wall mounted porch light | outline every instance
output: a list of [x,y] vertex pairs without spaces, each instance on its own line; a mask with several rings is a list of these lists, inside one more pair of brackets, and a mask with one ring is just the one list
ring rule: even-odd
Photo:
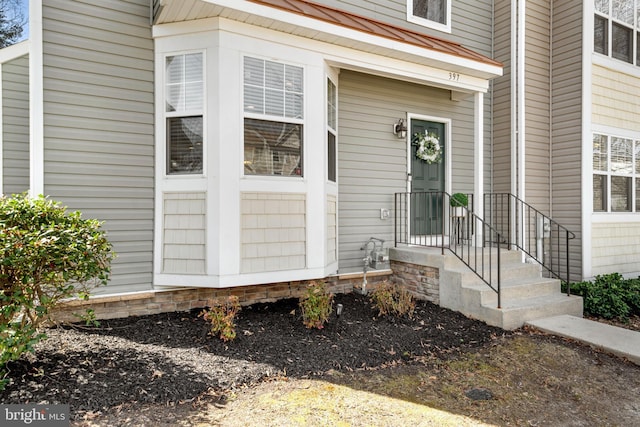
[[397,138],[402,139],[406,138],[407,128],[404,119],[400,118],[393,126],[393,133]]

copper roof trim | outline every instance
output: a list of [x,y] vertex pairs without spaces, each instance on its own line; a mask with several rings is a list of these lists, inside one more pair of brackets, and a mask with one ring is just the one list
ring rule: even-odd
[[263,5],[294,13],[333,24],[381,37],[428,49],[495,66],[503,67],[501,63],[467,48],[458,43],[453,42],[406,29],[330,7],[318,4],[305,0],[247,0],[254,3]]

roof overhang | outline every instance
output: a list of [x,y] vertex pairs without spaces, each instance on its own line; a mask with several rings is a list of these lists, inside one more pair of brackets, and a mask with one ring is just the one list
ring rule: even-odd
[[[154,36],[162,36],[161,24],[166,24],[208,18],[219,17],[265,28],[324,43],[331,47],[325,51],[325,57],[330,64],[335,66],[444,88],[462,92],[487,91],[489,80],[502,75],[502,64],[492,59],[464,47],[460,44],[433,37],[339,10],[302,0],[162,0],[155,16]],[[354,50],[360,54],[353,56]]]

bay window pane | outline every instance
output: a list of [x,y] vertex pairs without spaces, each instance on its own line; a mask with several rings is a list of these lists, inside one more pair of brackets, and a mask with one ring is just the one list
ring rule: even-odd
[[285,115],[285,108],[283,95],[283,91],[281,90],[265,89],[265,114],[273,115],[281,117]]
[[635,170],[636,174],[640,173],[640,141],[635,141],[634,144],[635,150],[634,155],[635,153]]
[[631,177],[611,176],[611,208],[612,212],[627,212],[631,210]]
[[328,180],[336,183],[337,170],[336,147],[336,137],[332,132],[328,132]]
[[609,0],[595,0],[594,2],[596,12],[597,11],[605,14],[609,14]]
[[287,65],[275,62],[246,57],[244,75],[244,111],[249,113],[303,119],[303,71],[302,67]]
[[303,118],[303,95],[294,93],[287,93],[285,100],[286,104],[285,109],[285,117],[291,118],[295,118],[299,119]]
[[640,178],[636,178],[635,181],[635,206],[636,206],[635,210],[636,212],[640,212]]
[[244,57],[244,81],[245,85],[251,85],[261,87],[265,87],[264,80],[264,61],[259,59],[248,57]]
[[265,87],[278,90],[282,92],[285,88],[284,80],[285,68],[284,64],[269,61],[265,61]]
[[302,137],[303,125],[297,124],[244,118],[244,174],[249,175],[269,175],[298,176],[302,175]]
[[597,15],[595,15],[594,20],[594,51],[601,54],[608,55],[608,28],[607,30],[608,23],[607,19]]
[[607,212],[607,189],[606,185],[607,181],[607,175],[593,175],[593,210],[596,212]]
[[177,112],[191,110],[201,110],[203,102],[203,56],[200,52],[194,54],[190,54],[170,56],[166,58],[166,102],[165,111],[170,112]]
[[596,171],[601,171],[606,172],[608,167],[607,165],[608,155],[607,136],[598,134],[593,134],[593,169]]
[[327,79],[327,125],[332,129],[336,130],[337,120],[337,92],[335,84],[329,79]]
[[264,96],[265,98],[264,88],[245,85],[244,90],[244,111],[249,113],[262,114],[264,113]]
[[616,19],[628,24],[633,25],[634,23],[634,0],[613,0],[612,9],[612,16]]
[[632,174],[633,170],[632,162],[633,160],[632,153],[633,141],[630,139],[611,137],[611,158],[610,171],[613,173]]
[[193,116],[191,117],[173,117],[167,119],[167,174],[200,174],[203,170],[203,139],[202,116]]
[[632,41],[633,30],[632,29],[614,22],[612,24],[612,54],[613,58],[625,61],[631,63],[633,62],[632,57],[633,46]]

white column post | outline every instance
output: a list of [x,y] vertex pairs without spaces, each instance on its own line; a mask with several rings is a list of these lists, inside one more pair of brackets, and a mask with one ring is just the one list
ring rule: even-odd
[[[484,177],[484,129],[483,92],[476,92],[474,96],[474,198],[473,202],[474,206],[474,212],[479,218],[483,218]],[[482,228],[475,226],[475,246],[482,246],[483,242],[482,232]]]
[[44,193],[44,158],[43,91],[43,53],[42,0],[30,0],[29,7],[29,80],[30,105],[30,195],[34,197]]

